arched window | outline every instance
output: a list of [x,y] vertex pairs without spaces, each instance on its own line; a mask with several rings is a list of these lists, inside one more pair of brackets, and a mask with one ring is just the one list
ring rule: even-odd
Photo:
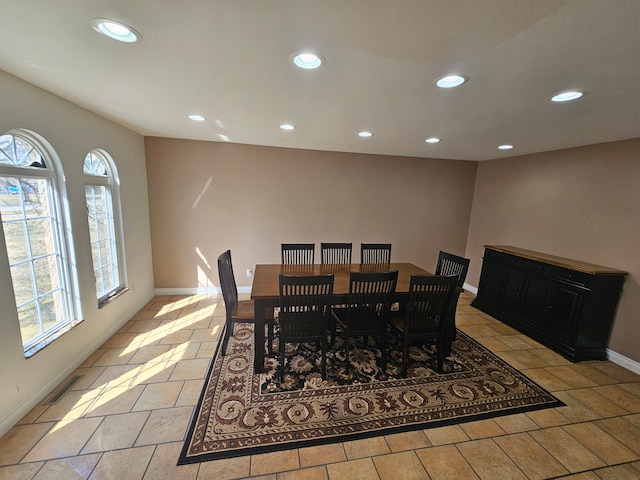
[[76,273],[71,267],[75,263],[73,259],[72,240],[65,232],[71,231],[68,223],[62,169],[56,154],[46,141],[32,132],[17,130],[0,136],[0,213],[25,355],[31,356],[77,323],[80,317]]
[[96,149],[88,153],[84,161],[85,187],[93,265],[96,282],[96,290],[99,306],[103,305],[111,298],[124,288],[124,267],[122,243],[122,234],[117,171],[114,162],[105,151]]

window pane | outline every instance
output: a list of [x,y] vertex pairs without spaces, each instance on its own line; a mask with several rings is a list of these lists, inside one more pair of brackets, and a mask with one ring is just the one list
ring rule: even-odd
[[20,325],[23,344],[27,344],[39,336],[42,332],[38,318],[37,310],[37,306],[35,302],[33,302],[18,308],[18,316]]
[[5,239],[7,243],[7,252],[9,259],[9,263],[12,265],[27,260],[29,256],[27,236],[24,223],[22,222],[14,222],[10,223],[6,223],[4,227]]
[[64,310],[60,293],[60,291],[56,291],[41,298],[40,303],[43,330],[46,332],[56,326],[57,319],[64,315]]
[[97,243],[92,243],[91,247],[92,249],[92,259],[94,267],[94,270],[97,270],[100,266],[101,265],[100,260],[101,256],[100,253],[99,242],[95,242]]
[[42,295],[55,289],[59,288],[59,284],[57,274],[57,266],[54,256],[46,256],[48,257],[40,258],[33,261],[36,278],[36,283],[38,294]]
[[100,254],[100,265],[104,266],[105,265],[111,262],[111,258],[109,244],[109,240],[103,240],[99,242]]
[[55,250],[53,231],[50,218],[39,218],[41,219],[28,220],[26,221],[31,249],[31,255],[34,257],[38,257]]
[[107,176],[108,174],[107,165],[100,156],[92,152],[90,152],[85,158],[84,165],[83,169],[85,174],[100,176]]
[[0,214],[4,221],[10,221],[14,219],[22,217],[22,205],[20,191],[19,179],[10,177],[0,177]]
[[24,139],[13,135],[2,135],[0,138],[0,163],[22,167],[31,167],[42,168],[46,166],[43,158],[39,151],[32,145]]
[[10,269],[13,284],[16,303],[18,306],[34,299],[36,294],[35,289],[35,280],[32,273],[32,264],[30,262],[9,267]]

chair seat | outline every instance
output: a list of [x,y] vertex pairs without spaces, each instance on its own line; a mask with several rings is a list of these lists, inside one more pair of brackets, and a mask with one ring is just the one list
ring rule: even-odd
[[[405,329],[405,316],[396,315],[396,316],[390,318],[389,323],[392,327],[404,335]],[[424,336],[431,335],[436,336],[438,333],[428,328],[422,328],[418,327],[411,330],[411,335],[417,335]]]
[[404,328],[405,320],[404,316],[395,316],[390,318],[389,323],[396,329],[402,332],[404,332]]

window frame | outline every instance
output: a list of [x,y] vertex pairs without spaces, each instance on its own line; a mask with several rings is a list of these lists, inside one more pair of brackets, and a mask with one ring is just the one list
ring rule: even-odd
[[[98,303],[98,308],[102,308],[127,290],[127,279],[120,195],[120,183],[116,165],[110,154],[103,149],[95,148],[88,152],[83,163],[83,169],[85,193],[85,200],[87,207],[87,222],[90,232],[91,222],[89,215],[89,206],[85,188],[92,186],[105,187],[110,201],[110,211],[106,212],[112,221],[108,228],[110,235],[109,240],[113,247],[113,252],[116,258],[114,264],[117,269],[117,282],[114,286],[99,295],[96,278],[96,296]],[[98,175],[87,172],[85,166],[86,159],[91,155],[96,156],[104,165],[106,171],[105,175]],[[94,277],[96,277],[96,266],[93,261],[93,242],[89,234],[90,241],[91,257]]]
[[[41,136],[34,132],[23,129],[14,129],[0,134],[2,136],[13,136],[34,146],[44,161],[45,167],[17,166],[0,163],[0,176],[21,179],[42,179],[47,181],[48,200],[51,204],[50,218],[51,218],[56,261],[63,307],[63,319],[56,318],[55,326],[26,342],[21,338],[25,357],[29,358],[82,321],[82,316],[74,246],[66,190],[66,182],[61,162],[52,146]],[[5,251],[9,254],[4,228],[0,228],[0,233],[5,243]],[[17,299],[13,285],[13,278],[10,274],[17,314]],[[34,257],[29,247],[29,262],[33,265]],[[36,294],[35,301],[40,305],[40,296]],[[43,319],[39,316],[38,321],[42,324]],[[22,337],[22,325],[20,328]]]

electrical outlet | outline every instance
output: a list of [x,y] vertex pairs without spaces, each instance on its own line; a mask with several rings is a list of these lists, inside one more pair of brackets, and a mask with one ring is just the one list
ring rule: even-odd
[[246,272],[246,276],[248,277],[252,277],[253,273],[252,269],[247,269]]

